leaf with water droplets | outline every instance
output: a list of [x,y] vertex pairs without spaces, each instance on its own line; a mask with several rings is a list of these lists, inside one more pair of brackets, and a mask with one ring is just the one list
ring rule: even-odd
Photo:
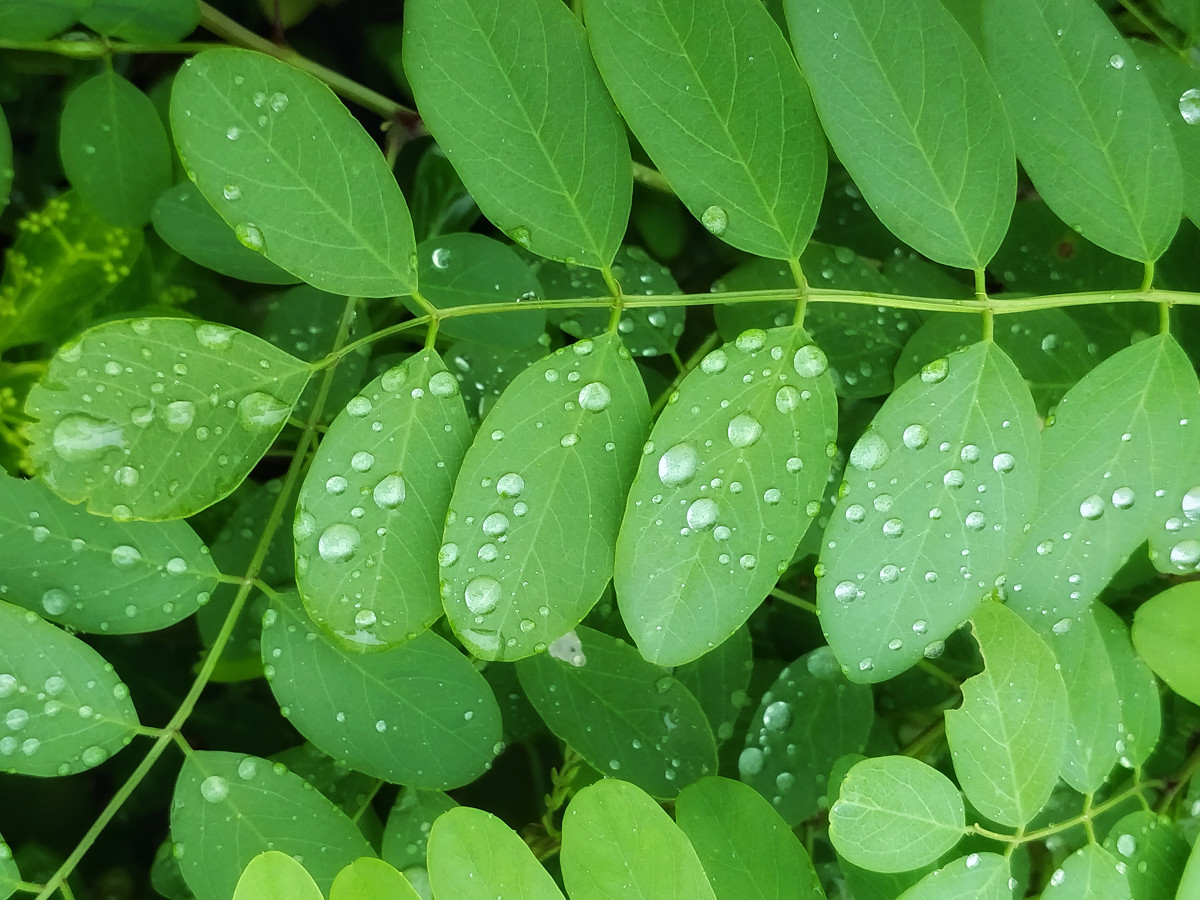
[[632,784],[609,778],[583,788],[572,800],[563,818],[561,859],[564,882],[571,900],[606,900],[618,896],[637,896],[659,900],[717,900],[698,856],[682,831],[656,802]]
[[838,797],[830,811],[829,837],[838,854],[858,866],[881,872],[902,872],[933,862],[958,843],[964,833],[965,815],[962,797],[951,781],[938,771],[918,760],[899,756],[887,756],[859,761],[847,773],[841,783]]
[[[1164,46],[1136,40],[1134,47],[1166,120],[1182,165],[1183,183],[1182,201],[1185,213],[1193,223],[1200,222],[1200,126],[1200,81],[1197,77],[1196,68],[1177,53]],[[1192,15],[1200,21],[1200,8],[1191,3]]]
[[1068,717],[1066,694],[1053,652],[1021,618],[1004,605],[988,599],[974,613],[971,625],[985,663],[984,671],[963,683],[963,705],[946,713],[946,735],[958,779],[973,806],[993,821],[1018,827],[1029,823],[1045,804],[1058,779],[1062,767]]
[[1040,896],[1042,900],[1125,900],[1131,896],[1130,887],[1121,863],[1098,844],[1091,843],[1085,845],[1070,856],[1054,871]]
[[1135,615],[1132,630],[1133,643],[1138,653],[1159,677],[1178,694],[1193,703],[1200,703],[1200,582],[1191,582],[1176,585],[1153,596],[1139,607]]
[[1104,840],[1103,847],[1122,864],[1130,889],[1130,896],[1139,900],[1166,900],[1191,897],[1192,893],[1182,890],[1180,880],[1188,858],[1190,846],[1179,825],[1168,817],[1147,809],[1142,809],[1124,816],[1112,826]]
[[749,787],[732,780],[713,776],[704,778],[683,790],[676,802],[676,820],[698,855],[718,900],[770,900],[784,895],[799,900],[824,900],[825,896],[810,859],[802,844],[765,800]]
[[737,720],[747,701],[746,694],[753,667],[753,655],[749,627],[743,626],[735,631],[731,637],[698,659],[675,668],[673,674],[692,693],[704,710],[719,745],[733,735]]
[[0,471],[0,556],[6,560],[4,596],[9,600],[75,630],[117,634],[157,631],[190,616],[209,599],[219,573],[204,545],[186,522],[119,522],[96,516],[63,501],[39,480],[17,480]]
[[469,650],[479,658],[513,660],[537,653],[578,624],[597,601],[613,572],[613,558],[622,501],[631,482],[649,416],[645,389],[637,369],[615,335],[607,334],[563,348],[529,367],[514,379],[481,427],[463,462],[451,501],[439,557],[443,603],[450,625]]
[[458,341],[445,351],[444,356],[457,380],[473,427],[477,427],[482,419],[488,414],[504,390],[519,373],[533,363],[545,357],[549,343],[549,335],[544,335],[535,345],[503,350],[472,342]]
[[347,404],[323,438],[301,488],[293,530],[296,545],[297,585],[309,613],[322,628],[365,649],[402,643],[424,630],[441,615],[437,560],[443,520],[455,477],[472,435],[457,383],[434,351],[421,351],[375,379]]
[[573,634],[576,652],[568,658],[559,641],[546,652],[518,662],[517,671],[526,694],[549,728],[600,772],[632,782],[655,797],[672,798],[683,787],[717,770],[716,749],[712,731],[702,708],[683,683],[658,666],[645,661],[634,648],[604,633],[580,626]]
[[125,519],[167,520],[189,516],[229,494],[241,482],[282,430],[311,373],[307,365],[256,337],[225,326],[174,318],[145,318],[110,322],[91,329],[57,352],[41,382],[31,389],[25,410],[38,421],[29,426],[30,454],[35,467],[56,494],[73,503],[85,501],[90,512]]
[[301,863],[288,854],[275,850],[267,850],[252,858],[240,875],[233,893],[233,900],[323,900],[323,895],[316,883]]
[[824,0],[819,6],[799,0],[784,2],[792,41],[828,138],[869,205],[896,237],[937,262],[962,268],[981,267],[991,258],[1004,236],[1015,199],[1016,178],[1012,135],[991,79],[973,42],[942,4],[910,0],[864,5],[853,0]]
[[468,659],[437,634],[427,631],[402,646],[375,652],[359,652],[337,646],[306,617],[295,595],[286,594],[263,615],[262,661],[273,692],[296,729],[322,751],[372,776],[421,788],[442,789],[461,786],[483,774],[498,750],[501,733],[500,711],[490,688]]
[[1192,365],[1173,337],[1159,334],[1134,344],[1101,363],[1065,395],[1041,437],[1041,483],[1053,487],[1040,495],[1037,506],[1020,511],[1033,520],[1006,571],[1012,606],[1036,629],[1044,633],[1065,619],[1074,619],[1095,599],[1137,547],[1150,537],[1151,555],[1164,570],[1180,573],[1194,572],[1200,564],[1200,447],[1193,432],[1200,424],[1200,388]]
[[0,771],[45,777],[70,775],[97,766],[128,744],[139,724],[128,690],[102,656],[85,643],[22,608],[0,600]]
[[925,657],[940,656],[944,641],[968,616],[1005,570],[1036,492],[1038,466],[1037,417],[1030,395],[1013,363],[994,343],[984,342],[933,362],[891,394],[852,450],[838,502],[824,536],[817,591],[823,632],[852,680],[875,682],[893,677]]
[[516,242],[540,255],[600,268],[610,263],[626,230],[632,186],[630,155],[622,124],[593,62],[580,22],[558,0],[512,0],[501,9],[490,0],[409,0],[405,8],[403,61],[423,122],[441,145],[484,214]]
[[617,545],[615,586],[623,620],[646,658],[667,666],[693,660],[728,637],[761,603],[791,559],[819,503],[830,465],[829,449],[836,435],[836,401],[825,355],[798,326],[768,330],[750,330],[708,356],[685,378],[653,429],[627,502]]
[[277,59],[247,50],[224,48],[204,51],[187,62],[175,78],[171,101],[171,124],[177,148],[192,181],[243,244],[307,282],[330,292],[361,297],[385,297],[412,292],[417,278],[409,260],[415,247],[411,221],[401,192],[378,147],[327,86],[313,76]]
[[896,900],[958,900],[969,897],[973,900],[1011,900],[1014,891],[1010,886],[1010,868],[1008,858],[995,853],[971,853],[927,874],[915,885],[899,896]]
[[430,832],[428,846],[428,868],[430,885],[437,896],[458,898],[462,900],[487,900],[507,896],[518,897],[522,900],[562,900],[563,896],[550,875],[532,853],[529,846],[510,828],[492,814],[480,809],[458,807],[439,816]]
[[396,900],[421,900],[421,896],[402,873],[384,861],[368,857],[364,857],[354,861],[339,872],[330,890],[329,900]]
[[424,867],[426,863],[426,848],[431,825],[442,813],[459,805],[450,796],[440,791],[427,791],[406,787],[399,794],[387,818],[382,838],[382,858],[402,871],[414,866]]
[[804,248],[815,224],[827,168],[825,147],[807,86],[774,20],[758,0],[589,0],[584,5],[590,43],[605,82],[634,134],[692,214],[716,236],[749,253],[781,259],[796,258]]
[[1182,183],[1178,157],[1149,83],[1130,47],[1104,12],[1090,0],[1050,3],[1039,0],[989,0],[983,4],[983,35],[988,64],[1012,124],[1018,156],[1042,198],[1066,223],[1092,241],[1118,255],[1141,261],[1154,260],[1164,252],[1177,228],[1181,210]]
[[171,809],[171,836],[174,842],[174,853],[187,885],[198,900],[229,900],[245,867],[260,853],[272,849],[299,858],[320,889],[327,893],[338,871],[358,858],[376,855],[355,824],[309,784],[280,764],[245,754],[215,751],[194,751],[187,755],[175,785]]
[[1099,625],[1113,671],[1118,694],[1120,717],[1116,747],[1121,765],[1130,768],[1143,765],[1157,746],[1162,727],[1162,703],[1157,682],[1149,667],[1133,647],[1129,631],[1124,622],[1110,609],[1102,603],[1095,603],[1090,610]]
[[848,754],[863,752],[875,717],[871,688],[847,681],[829,647],[819,647],[786,666],[762,697],[749,725],[738,764],[740,779],[766,797],[788,825],[794,826],[815,814],[830,790],[827,780],[835,761]]

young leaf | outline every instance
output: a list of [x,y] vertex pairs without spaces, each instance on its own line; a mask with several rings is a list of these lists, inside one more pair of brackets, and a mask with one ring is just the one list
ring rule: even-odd
[[825,533],[817,592],[823,631],[852,680],[876,682],[892,678],[925,656],[939,656],[945,639],[968,617],[1008,565],[1014,545],[1021,539],[1020,525],[1036,494],[1038,462],[1037,418],[1029,392],[1011,360],[993,342],[983,342],[933,362],[895,390],[853,448],[837,508]]
[[983,6],[983,31],[987,61],[1011,121],[1020,160],[1045,202],[1071,227],[1105,249],[1134,260],[1153,261],[1165,251],[1179,224],[1182,186],[1179,158],[1149,83],[1126,41],[1093,0],[1071,0],[1052,3],[1045,0],[987,0]]
[[664,900],[717,900],[696,852],[680,829],[657,803],[631,784],[607,778],[578,791],[564,815],[561,860],[564,881],[571,900],[604,900],[616,896]]
[[1060,868],[1055,870],[1041,895],[1042,900],[1123,900],[1131,896],[1129,884],[1123,869],[1127,868],[1098,844],[1086,844],[1065,860]]
[[518,374],[484,422],[463,463],[450,505],[439,561],[442,567],[442,601],[452,628],[469,650],[479,658],[513,660],[537,653],[578,624],[596,602],[611,576],[622,499],[628,490],[649,417],[646,393],[637,369],[615,335],[607,334],[566,347]]
[[449,503],[453,481],[472,435],[457,383],[434,352],[424,350],[391,369],[365,387],[336,418],[323,439],[301,488],[293,531],[296,544],[297,586],[314,621],[340,639],[365,646],[399,645],[424,630],[441,614],[436,560],[441,537],[439,525]]
[[500,711],[487,683],[462,654],[433,632],[425,632],[403,646],[376,652],[358,652],[338,648],[307,619],[294,596],[284,596],[282,602],[274,603],[263,617],[263,664],[273,693],[297,730],[321,750],[363,772],[388,781],[429,789],[456,788],[482,775],[496,753],[501,734]]
[[605,82],[632,131],[689,210],[713,234],[750,254],[792,260],[801,254],[815,225],[827,168],[825,148],[808,89],[774,21],[758,0],[653,0],[588,0],[584,7],[590,43]]
[[103,35],[117,37],[136,43],[168,44],[180,41],[195,29],[200,19],[200,8],[196,0],[92,0],[90,7],[81,17],[82,23]]
[[753,654],[749,629],[743,625],[717,647],[692,662],[676,667],[673,674],[691,693],[701,705],[719,744],[733,736],[735,724],[744,706],[753,666]]
[[946,734],[958,779],[972,805],[988,818],[1007,825],[1022,826],[1030,822],[1047,801],[1062,769],[1068,715],[1065,691],[1053,652],[1021,618],[1002,604],[988,600],[972,616],[972,628],[985,663],[984,671],[964,682],[962,707],[945,712]]
[[762,699],[750,723],[738,764],[740,779],[766,797],[790,827],[814,815],[830,789],[827,780],[832,766],[843,755],[863,752],[875,715],[870,687],[846,681],[829,647],[819,647],[783,669]]
[[30,391],[25,410],[38,421],[29,427],[30,457],[52,491],[72,503],[86,501],[90,512],[125,519],[165,520],[190,516],[232,492],[278,436],[311,373],[307,365],[256,337],[225,326],[174,318],[148,318],[110,322],[91,329],[57,352],[44,379]]
[[327,892],[338,871],[359,857],[375,855],[355,824],[315,789],[281,764],[274,765],[258,757],[220,751],[193,751],[186,757],[176,782],[171,808],[171,834],[175,844],[175,854],[186,881],[196,900],[225,900],[232,895],[244,868],[260,853],[269,849],[304,858],[304,866],[322,892]]
[[1143,809],[1124,816],[1110,830],[1103,843],[1104,848],[1124,865],[1124,873],[1128,881],[1132,897],[1169,900],[1176,897],[1187,897],[1187,893],[1175,893],[1188,858],[1190,847],[1179,825],[1165,816]]
[[969,269],[985,266],[1001,243],[1015,202],[1016,178],[1013,140],[1004,110],[977,49],[963,29],[940,3],[915,0],[866,5],[847,0],[811,4],[802,0],[784,0],[792,41],[829,141],[873,210],[895,236],[938,263]]
[[562,900],[563,896],[548,873],[531,853],[527,844],[503,822],[486,811],[459,806],[442,814],[435,822],[429,836],[428,851],[429,881],[436,895],[471,900],[491,900],[496,897],[511,896],[527,900]]
[[769,331],[749,330],[724,347],[713,351],[686,377],[652,431],[627,501],[616,550],[615,586],[623,620],[647,660],[674,666],[694,659],[725,640],[763,600],[794,554],[820,500],[830,466],[829,449],[836,435],[836,402],[825,356],[801,328],[792,326]]
[[1105,605],[1097,603],[1092,605],[1092,613],[1099,625],[1113,671],[1118,694],[1120,717],[1116,747],[1121,765],[1130,768],[1144,764],[1158,743],[1162,724],[1162,702],[1156,680],[1146,663],[1135,651],[1127,628],[1122,620]]
[[420,896],[403,874],[384,861],[368,857],[356,860],[339,872],[332,885],[329,896],[330,900],[422,900]]
[[611,263],[627,226],[632,182],[630,157],[623,126],[595,67],[579,22],[558,0],[515,0],[500,8],[489,0],[409,0],[405,7],[404,66],[425,125],[442,146],[485,216],[522,246],[543,256],[601,268]]
[[965,825],[965,814],[961,795],[951,782],[938,771],[915,759],[897,756],[887,756],[860,761],[849,770],[840,785],[838,798],[830,810],[829,836],[838,854],[856,865],[882,872],[901,872],[933,862],[960,842]]
[[1193,703],[1200,703],[1200,583],[1190,582],[1171,587],[1151,598],[1138,608],[1133,622],[1132,635],[1134,647],[1154,672],[1177,693]]
[[681,788],[717,770],[716,748],[711,728],[698,702],[680,681],[642,658],[634,648],[615,638],[582,626],[577,629],[577,653],[568,659],[556,643],[546,652],[520,661],[516,668],[525,693],[548,727],[599,771],[630,781],[654,797],[673,798]]
[[403,871],[413,866],[426,866],[426,848],[431,827],[440,814],[459,805],[442,791],[425,791],[406,787],[400,793],[387,818],[383,835],[381,857],[396,868]]
[[416,275],[409,260],[415,248],[411,222],[400,190],[381,153],[364,130],[322,82],[286,63],[253,51],[225,48],[205,51],[185,63],[175,80],[171,101],[171,125],[181,160],[203,196],[233,229],[241,243],[309,283],[335,294],[381,298],[410,292],[416,288]]
[[170,149],[164,127],[152,103],[141,91],[112,71],[106,71],[83,82],[68,96],[62,116],[59,146],[65,173],[81,197],[109,223],[124,227],[141,227],[149,220],[155,200],[170,185],[171,167]]
[[36,614],[0,600],[0,718],[5,724],[0,741],[0,771],[45,777],[70,775],[97,766],[128,744],[139,722],[127,689],[100,654],[80,640],[39,618]]
[[725,778],[707,777],[682,790],[676,802],[676,822],[692,844],[708,877],[717,900],[772,900],[786,897],[801,900],[825,900],[825,895],[804,846],[761,796],[749,787]]
[[944,867],[933,871],[899,896],[896,900],[957,900],[968,897],[978,900],[1011,900],[1013,893],[1010,883],[1010,871],[1008,858],[994,853],[973,853],[955,860]]
[[5,598],[70,628],[83,631],[121,634],[156,631],[184,619],[208,601],[219,573],[204,545],[186,522],[144,523],[115,521],[90,514],[60,499],[39,480],[17,480],[0,471],[0,557],[9,561],[4,570]]
[[322,892],[304,866],[291,856],[276,850],[267,850],[252,858],[239,877],[233,895],[233,900],[323,900]]

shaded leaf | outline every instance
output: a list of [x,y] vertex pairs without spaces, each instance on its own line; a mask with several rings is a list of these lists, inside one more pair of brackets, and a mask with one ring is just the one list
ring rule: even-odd
[[[1200,121],[1200,70],[1189,64],[1179,55],[1161,46],[1138,41],[1134,47],[1159,104],[1172,136],[1180,160],[1183,177],[1183,192],[1182,199],[1184,212],[1193,223],[1200,223],[1200,128],[1195,127]],[[1200,30],[1200,8],[1193,5],[1193,15]]]
[[330,890],[329,900],[420,900],[420,896],[403,874],[384,861],[368,857],[364,857],[354,861],[337,875]]
[[736,721],[746,703],[746,691],[749,685],[753,663],[753,654],[749,629],[743,626],[715,648],[692,662],[676,667],[673,674],[691,693],[701,705],[719,744],[733,736]]
[[451,370],[460,384],[460,388],[472,426],[478,426],[513,379],[530,365],[546,356],[550,335],[544,335],[535,345],[502,350],[471,342],[455,342],[444,354]]
[[291,856],[276,850],[267,850],[252,858],[240,875],[233,893],[233,900],[323,900],[322,892],[302,864]]
[[1098,844],[1087,844],[1068,857],[1059,868],[1055,870],[1041,895],[1042,900],[1123,900],[1130,896],[1128,881],[1117,860]]
[[1111,828],[1103,843],[1104,848],[1125,867],[1123,871],[1128,881],[1132,897],[1138,900],[1173,900],[1177,897],[1187,897],[1186,893],[1175,894],[1191,848],[1179,825],[1166,816],[1159,815],[1149,810],[1139,810],[1123,817]]
[[103,35],[118,37],[134,43],[168,44],[180,41],[195,29],[200,19],[200,8],[196,0],[92,0],[89,8],[81,17],[82,23]]
[[426,865],[426,849],[431,826],[441,813],[459,806],[452,798],[440,791],[427,791],[406,787],[399,794],[387,818],[383,835],[381,858],[400,870]]
[[1154,672],[1176,692],[1193,703],[1200,703],[1200,581],[1176,585],[1150,598],[1138,608],[1133,622],[1132,635],[1134,647]]
[[1010,888],[1010,871],[1008,858],[994,853],[972,853],[926,875],[915,885],[899,896],[896,900],[955,900],[959,898],[970,897],[976,900],[1011,900],[1014,891]]
[[20,873],[13,859],[11,849],[0,837],[0,898],[6,899],[18,890],[18,884],[22,881]]
[[7,207],[9,200],[14,171],[13,166],[13,151],[10,130],[2,109],[0,109],[0,211]]
[[1097,602],[1091,608],[1099,626],[1113,670],[1118,696],[1120,715],[1116,747],[1121,765],[1130,768],[1143,765],[1157,744],[1161,732],[1162,704],[1156,680],[1146,663],[1135,651],[1127,627],[1109,608]]
[[0,6],[0,38],[20,42],[43,41],[60,33],[76,22],[91,4],[92,0],[8,0]]
[[435,822],[429,836],[428,859],[429,881],[436,895],[468,900],[490,900],[495,897],[512,896],[527,900],[562,900],[563,896],[548,873],[532,854],[527,844],[502,821],[486,811],[467,807],[457,807],[442,814]]
[[480,211],[440,146],[431,141],[416,165],[410,199],[410,208],[417,240],[422,241],[439,235],[468,231],[480,217]]

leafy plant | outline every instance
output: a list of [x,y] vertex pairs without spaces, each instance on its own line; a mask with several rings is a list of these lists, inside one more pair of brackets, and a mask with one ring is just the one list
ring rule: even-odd
[[1200,893],[1200,595],[1200,397],[1195,307],[1200,303],[1200,12],[1189,2],[855,0],[407,0],[402,11],[291,1],[235,5],[238,19],[275,26],[274,42],[195,0],[6,0],[0,7],[5,114],[0,163],[9,243],[0,290],[0,720],[0,896],[327,897],[645,897],[1184,898]]

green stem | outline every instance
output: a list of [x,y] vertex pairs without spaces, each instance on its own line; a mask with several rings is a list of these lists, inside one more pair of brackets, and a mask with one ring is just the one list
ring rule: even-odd
[[817,606],[809,601],[777,587],[770,590],[770,596],[783,601],[815,615],[819,615]]
[[638,183],[666,194],[674,195],[673,189],[662,174],[649,166],[634,162],[632,166],[633,180]]
[[802,270],[799,258],[793,256],[788,262],[792,275],[797,287],[798,294],[793,321],[793,326],[802,327],[804,320],[807,306],[808,294],[808,284]]
[[[656,419],[658,415],[667,404],[672,395],[686,376],[720,341],[719,333],[712,332],[681,367],[679,371],[668,386],[658,397],[652,407],[651,418]],[[673,356],[678,360],[678,355],[673,352]]]
[[624,306],[624,295],[620,285],[616,279],[611,267],[606,265],[600,271],[611,294],[611,312],[607,330],[610,334],[617,334],[621,316]]

